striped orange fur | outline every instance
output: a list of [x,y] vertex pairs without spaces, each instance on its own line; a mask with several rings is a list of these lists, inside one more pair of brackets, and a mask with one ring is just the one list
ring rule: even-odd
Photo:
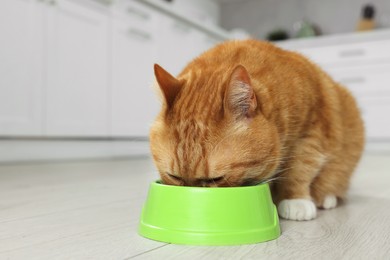
[[162,109],[150,131],[150,143],[154,161],[164,183],[174,185],[205,186],[236,186],[253,184],[273,179],[272,184],[272,192],[276,202],[286,199],[303,198],[313,200],[320,208],[326,195],[332,194],[339,198],[345,197],[351,175],[361,155],[364,144],[364,127],[355,101],[348,90],[336,83],[318,67],[299,54],[281,49],[269,43],[253,40],[229,41],[216,46],[189,63],[177,77],[172,76],[159,66],[155,64],[155,75],[162,94]]

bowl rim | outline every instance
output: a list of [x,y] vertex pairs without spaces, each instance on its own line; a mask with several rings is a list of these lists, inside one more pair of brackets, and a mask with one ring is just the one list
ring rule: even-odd
[[197,190],[195,189],[204,190],[238,190],[253,189],[262,187],[269,186],[269,184],[268,182],[264,182],[254,185],[244,186],[224,187],[210,187],[190,186],[186,186],[170,185],[162,183],[162,182],[159,178],[158,180],[151,182],[150,186],[151,185],[155,185],[154,186],[170,188],[175,189],[180,189]]

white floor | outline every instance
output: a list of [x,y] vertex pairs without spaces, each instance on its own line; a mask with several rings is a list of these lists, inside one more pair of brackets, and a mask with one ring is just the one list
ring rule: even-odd
[[157,177],[151,162],[147,159],[36,164],[0,165],[0,259],[237,259],[390,259],[390,154],[366,154],[354,178],[348,202],[333,210],[320,212],[316,220],[307,222],[281,221],[282,234],[279,239],[261,244],[223,247],[185,246],[161,243],[142,238],[136,232],[140,211],[146,195],[149,183]]

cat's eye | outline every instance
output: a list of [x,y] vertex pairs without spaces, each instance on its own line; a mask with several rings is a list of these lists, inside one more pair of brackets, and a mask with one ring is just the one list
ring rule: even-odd
[[218,177],[207,179],[202,179],[201,181],[205,183],[210,184],[217,183],[223,180],[224,178],[224,176],[220,176]]
[[172,179],[177,181],[181,181],[183,179],[180,177],[175,175],[169,174],[171,173],[166,173],[166,175],[167,175]]
[[224,176],[220,176],[218,177],[210,179],[214,182],[219,182],[223,180],[224,178]]

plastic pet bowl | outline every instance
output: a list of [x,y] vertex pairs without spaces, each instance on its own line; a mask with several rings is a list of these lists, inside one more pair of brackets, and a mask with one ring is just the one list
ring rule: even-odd
[[257,243],[277,239],[280,235],[280,229],[278,216],[276,208],[272,201],[268,184],[262,184],[254,186],[218,188],[190,187],[165,185],[155,181],[150,186],[148,196],[142,211],[139,227],[139,234],[150,239],[168,243],[194,245],[235,245]]

